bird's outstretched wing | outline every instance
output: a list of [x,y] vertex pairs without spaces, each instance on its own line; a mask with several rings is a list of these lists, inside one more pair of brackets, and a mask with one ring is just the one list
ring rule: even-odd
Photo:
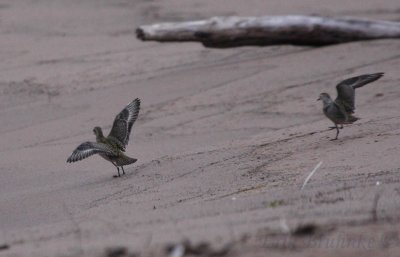
[[133,123],[136,121],[140,108],[140,99],[137,98],[129,104],[117,115],[115,119],[110,133],[107,138],[112,141],[123,151],[125,151],[125,148],[128,143]]
[[102,153],[112,156],[117,155],[116,151],[114,150],[109,146],[105,144],[101,143],[88,142],[84,142],[75,149],[71,155],[67,160],[68,163],[75,162],[86,158],[90,156],[95,154]]
[[338,94],[335,100],[336,103],[344,107],[347,113],[353,113],[355,109],[355,89],[377,80],[382,77],[384,73],[375,73],[373,74],[367,74],[354,77],[344,80],[336,86],[337,92]]

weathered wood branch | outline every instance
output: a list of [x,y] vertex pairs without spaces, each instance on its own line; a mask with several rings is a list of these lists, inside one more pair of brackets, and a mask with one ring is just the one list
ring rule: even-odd
[[309,45],[318,46],[363,40],[391,38],[400,38],[400,22],[378,21],[353,18],[335,18],[312,16],[266,16],[262,17],[216,17],[206,20],[171,23],[165,23],[139,26],[136,31],[138,38],[144,41],[175,42],[195,41],[200,42],[207,47],[231,47],[249,45],[256,45],[260,46],[280,44]]

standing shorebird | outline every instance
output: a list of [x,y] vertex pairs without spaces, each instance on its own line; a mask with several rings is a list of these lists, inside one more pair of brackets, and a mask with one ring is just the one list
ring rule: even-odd
[[337,130],[336,136],[333,140],[338,140],[339,130],[338,124],[341,125],[340,129],[342,129],[344,124],[351,124],[359,119],[353,115],[355,108],[355,89],[377,80],[382,77],[384,73],[375,73],[373,74],[367,74],[354,77],[344,80],[336,86],[337,92],[337,98],[333,101],[330,96],[326,93],[321,93],[317,100],[322,100],[323,104],[323,112],[327,118],[328,118],[334,123],[334,127],[329,128]]
[[97,154],[113,164],[117,169],[118,173],[119,174],[113,177],[120,177],[120,167],[122,171],[124,175],[125,173],[123,166],[135,163],[137,159],[129,157],[123,153],[128,142],[133,123],[136,121],[140,108],[140,99],[137,98],[129,104],[116,116],[111,130],[108,136],[104,138],[102,130],[100,127],[96,127],[92,130],[96,136],[96,142],[84,142],[78,146],[67,160],[68,163],[75,162],[86,158],[92,155]]

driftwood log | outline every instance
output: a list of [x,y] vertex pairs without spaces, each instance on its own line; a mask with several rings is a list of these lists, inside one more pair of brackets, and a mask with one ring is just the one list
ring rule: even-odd
[[312,16],[275,16],[253,17],[215,17],[208,20],[170,23],[164,23],[140,26],[136,31],[137,37],[143,41],[176,42],[180,42],[193,41],[200,42],[207,47],[215,47],[222,48],[249,45],[255,45],[262,46],[280,44],[309,45],[318,46],[363,40],[391,38],[400,38],[400,22],[378,21],[364,19],[350,18],[335,18]]

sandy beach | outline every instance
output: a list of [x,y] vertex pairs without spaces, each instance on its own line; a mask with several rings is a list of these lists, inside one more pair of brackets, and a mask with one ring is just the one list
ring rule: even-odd
[[[208,243],[214,250],[229,245],[228,257],[267,256],[399,256],[400,249],[400,40],[375,40],[320,47],[295,46],[245,47],[225,49],[208,49],[197,43],[170,43],[142,42],[136,39],[135,30],[139,25],[170,21],[183,21],[203,19],[219,15],[255,16],[296,14],[358,17],[385,20],[400,21],[400,2],[396,0],[334,1],[302,0],[298,1],[280,0],[217,1],[205,0],[168,1],[154,0],[79,1],[23,0],[19,1],[3,0],[0,6],[0,256],[14,257],[23,256],[86,256],[166,256],[165,246],[188,240],[193,244]],[[116,168],[97,155],[71,165],[65,160],[80,143],[95,140],[92,128],[99,125],[107,135],[116,114],[135,98],[140,98],[142,103],[138,119],[134,125],[126,154],[138,159],[137,163],[125,167],[126,176],[114,178]],[[384,78],[357,90],[356,113],[360,120],[340,131],[339,141],[330,141],[336,132],[327,128],[333,124],[322,114],[322,103],[316,101],[321,91],[336,96],[335,85],[344,79],[357,75],[384,71]],[[302,190],[302,184],[315,166],[323,162]],[[125,255],[110,255],[115,246],[127,250]],[[306,226],[311,226],[311,230],[301,231]]]

